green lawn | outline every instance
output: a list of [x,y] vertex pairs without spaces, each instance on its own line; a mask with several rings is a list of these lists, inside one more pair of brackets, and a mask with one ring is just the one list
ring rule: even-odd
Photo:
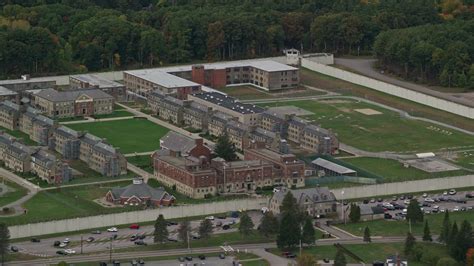
[[128,119],[124,120],[88,123],[69,125],[69,127],[75,130],[86,131],[99,137],[104,138],[115,147],[119,147],[122,153],[144,152],[153,151],[159,148],[159,139],[169,131],[167,128],[157,125],[145,119]]
[[[306,116],[307,119],[328,129],[332,129],[338,136],[340,141],[347,144],[364,150],[377,152],[384,151],[407,152],[418,152],[435,151],[449,147],[469,146],[474,147],[474,137],[429,123],[425,122],[401,118],[399,114],[376,106],[361,102],[340,99],[342,100],[322,101],[313,101],[309,100],[278,103],[272,103],[260,104],[263,106],[272,106],[293,105],[307,110],[313,112],[313,115]],[[354,110],[368,108],[382,113],[375,115],[366,115]]]
[[326,94],[324,92],[312,90],[302,87],[295,89],[280,90],[272,92],[268,92],[260,89],[256,87],[249,85],[244,85],[240,86],[230,86],[217,89],[223,92],[230,96],[235,97],[241,100],[271,99],[289,97],[289,96],[294,97],[313,96]]
[[153,170],[152,159],[150,155],[136,155],[138,156],[127,157],[127,161],[132,164],[150,173],[153,173]]
[[21,139],[24,144],[27,145],[34,146],[32,145],[37,145],[37,143],[30,139],[28,135],[24,133],[19,130],[10,130],[6,128],[2,127],[0,127],[0,131],[1,130],[10,135],[18,139]]
[[134,116],[133,114],[123,109],[119,110],[116,110],[110,114],[106,114],[94,115],[92,116],[96,119],[112,118],[121,117]]
[[455,162],[461,166],[466,168],[474,170],[474,150],[469,151],[463,152],[458,153],[458,158],[456,158]]
[[87,119],[81,116],[76,116],[78,117],[70,117],[60,118],[54,119],[58,122],[63,122],[76,121],[80,121],[85,120]]
[[383,177],[383,182],[397,182],[420,179],[433,178],[458,175],[469,174],[469,172],[463,170],[447,171],[446,172],[430,173],[414,168],[415,167],[405,168],[399,161],[388,159],[375,158],[361,157],[351,158],[341,159],[349,163],[374,174]]
[[112,187],[123,186],[130,184],[130,180],[121,182],[99,185],[82,186],[69,188],[63,188],[46,191],[41,191],[25,203],[24,207],[28,210],[27,214],[14,217],[0,218],[0,221],[10,225],[15,224],[25,224],[53,220],[87,216],[134,210],[138,209],[133,207],[115,208],[105,208],[92,201],[93,200],[104,196]]
[[[406,221],[384,220],[376,220],[372,221],[355,223],[349,223],[345,225],[336,225],[340,228],[358,236],[363,236],[363,231],[366,226],[368,226],[372,236],[404,236],[409,230],[409,225]],[[443,212],[436,214],[425,215],[425,218],[428,222],[432,234],[436,235],[440,233],[444,216]],[[456,221],[459,226],[463,220],[474,221],[474,211],[468,211],[466,212],[453,212],[449,213],[451,222]],[[412,224],[412,232],[416,235],[422,235],[423,231],[423,223]]]
[[[389,255],[403,254],[404,244],[402,243],[370,243],[368,244],[347,244],[342,246],[344,247],[358,256],[366,262],[371,264],[375,261],[384,261]],[[323,246],[317,246],[308,248],[304,248],[303,252],[315,256],[317,260],[321,260],[325,258],[334,259],[337,249],[332,245],[327,245]],[[446,247],[442,245],[430,243],[418,243],[424,248],[430,249],[435,254],[437,254],[441,257],[449,257]],[[281,255],[281,251],[277,249],[272,249],[271,252],[277,255]],[[347,255],[345,256],[348,263],[357,263]],[[422,263],[409,260],[410,265],[423,265]]]
[[0,197],[0,208],[3,206],[13,202],[21,198],[27,194],[28,190],[21,186],[13,182],[7,181],[9,180],[4,180],[5,184],[11,189],[14,190],[9,192],[8,192]]

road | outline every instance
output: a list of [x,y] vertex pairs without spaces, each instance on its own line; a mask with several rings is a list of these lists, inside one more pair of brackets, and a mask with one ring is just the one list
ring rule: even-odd
[[467,106],[474,107],[474,93],[445,93],[433,90],[428,87],[397,79],[383,74],[379,71],[373,67],[373,66],[377,59],[357,59],[339,58],[335,58],[335,64],[341,65],[348,68],[353,69],[357,72],[365,76],[369,77],[392,84],[409,89],[420,92],[450,101],[459,103]]

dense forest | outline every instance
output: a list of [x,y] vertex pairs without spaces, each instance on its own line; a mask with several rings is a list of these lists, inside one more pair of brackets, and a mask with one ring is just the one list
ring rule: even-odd
[[408,78],[418,78],[422,80],[438,80],[446,85],[463,86],[474,82],[473,54],[474,18],[473,0],[356,0],[0,0],[0,78],[14,78],[23,73],[38,75],[93,71],[109,69],[123,69],[202,60],[211,61],[280,55],[283,49],[293,47],[308,52],[332,52],[338,54],[367,55],[375,53],[383,66],[404,74]]

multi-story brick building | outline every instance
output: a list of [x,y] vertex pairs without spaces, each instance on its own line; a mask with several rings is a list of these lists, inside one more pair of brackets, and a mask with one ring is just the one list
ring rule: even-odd
[[28,107],[25,112],[21,113],[20,118],[20,123],[19,130],[29,135],[30,139],[36,142],[41,145],[46,146],[49,144],[49,140],[53,132],[57,125],[53,120],[45,116],[41,115],[39,111],[33,108]]
[[88,164],[90,168],[96,171],[105,176],[115,177],[116,176],[123,175],[127,173],[127,162],[125,156],[116,149],[110,145],[102,142],[99,142],[92,147],[92,152],[90,155],[92,158]]
[[31,168],[31,155],[36,151],[34,149],[14,140],[5,150],[4,159],[5,166],[10,169],[16,172],[25,173],[30,172]]
[[20,97],[19,93],[18,93],[7,88],[2,86],[0,86],[0,101],[7,101],[5,100],[11,101],[17,103],[19,103]]
[[305,163],[292,154],[285,154],[266,148],[264,144],[255,142],[250,148],[244,150],[244,158],[247,160],[261,160],[273,163],[275,175],[280,178],[273,179],[274,183],[270,185],[283,185],[289,187],[303,187],[305,184]]
[[39,149],[31,155],[31,172],[50,184],[55,183],[61,183],[69,181],[72,177],[72,170],[67,164],[63,163],[54,156],[45,150],[46,149]]
[[225,133],[226,131],[227,124],[229,121],[233,121],[237,120],[233,117],[224,113],[220,112],[214,112],[209,119],[208,124],[208,130],[209,134],[218,137]]
[[50,117],[57,118],[98,115],[103,114],[109,114],[113,112],[114,97],[98,89],[87,89],[75,90],[59,91],[52,89],[46,89],[34,94],[34,106]]
[[208,132],[208,123],[209,119],[212,114],[212,109],[203,105],[194,102],[190,102],[184,109],[183,114],[184,126],[189,127],[193,129],[202,131],[203,132]]
[[279,133],[277,133],[259,127],[255,127],[249,131],[248,134],[248,141],[245,145],[244,149],[248,148],[250,144],[250,142],[254,141],[255,142],[265,143],[265,146],[275,149],[279,147],[281,139],[279,136]]
[[80,139],[81,133],[64,126],[60,126],[53,131],[52,138],[50,142],[50,148],[56,151],[62,155],[64,159],[68,160],[75,159],[79,159],[80,151]]
[[200,104],[208,107],[215,111],[218,111],[237,118],[239,122],[240,122],[246,125],[257,125],[259,122],[261,113],[264,112],[264,109],[258,106],[251,104],[242,103],[232,97],[216,92],[207,92],[203,93],[192,94],[188,95],[188,99]]
[[313,125],[307,125],[304,129],[300,141],[301,147],[307,150],[315,152],[318,154],[336,154],[338,151],[339,144],[338,140],[334,134],[330,131],[321,127]]
[[93,151],[93,147],[98,143],[102,141],[102,139],[93,135],[89,133],[86,133],[80,137],[80,148],[79,159],[87,163],[88,164],[90,164],[90,160],[91,162],[93,158],[91,155]]
[[226,132],[228,136],[230,141],[235,147],[236,148],[240,150],[244,150],[246,143],[248,143],[248,139],[249,127],[244,124],[241,123],[236,121],[231,120],[227,122],[226,127]]
[[259,126],[265,130],[274,132],[278,132],[281,136],[282,138],[286,138],[287,136],[282,134],[287,134],[288,130],[288,122],[293,116],[290,114],[281,114],[270,110],[266,110],[261,114],[261,118],[259,122]]
[[4,101],[0,103],[0,126],[6,128],[10,130],[14,130],[18,128],[19,127],[20,111],[20,106],[10,101]]
[[0,160],[3,161],[4,161],[6,150],[16,139],[12,136],[5,132],[0,130]]
[[125,85],[105,78],[97,75],[91,74],[85,74],[81,75],[74,75],[69,77],[70,87],[73,89],[81,88],[79,89],[86,89],[91,88],[98,89],[114,97],[114,99],[118,101],[122,101],[126,100],[126,90]]
[[163,93],[157,90],[156,90],[148,95],[148,104],[153,112],[157,115],[162,119],[173,123],[177,125],[182,125],[183,123],[184,107],[187,102],[184,101]]
[[282,188],[273,194],[272,198],[270,200],[269,209],[272,213],[276,214],[280,214],[280,208],[285,197],[288,192],[291,192],[301,210],[308,214],[311,217],[318,217],[325,216],[329,214],[335,214],[337,210],[336,198],[333,193],[329,191],[328,187],[317,187],[315,188],[299,189],[295,189],[291,190],[287,188]]

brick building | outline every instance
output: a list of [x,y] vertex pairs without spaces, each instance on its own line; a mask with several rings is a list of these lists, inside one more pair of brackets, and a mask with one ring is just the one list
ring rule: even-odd
[[177,125],[183,125],[184,108],[186,103],[187,102],[163,93],[157,90],[155,90],[148,95],[147,102],[154,114],[158,115],[162,120],[169,121]]
[[1,86],[0,87],[0,101],[3,101],[8,100],[17,103],[19,103],[20,98],[20,94],[5,87]]
[[191,102],[184,108],[183,115],[184,126],[189,127],[193,129],[202,131],[203,132],[208,132],[208,125],[209,119],[213,113],[211,108],[205,106],[195,102]]
[[6,128],[10,130],[14,130],[18,128],[19,127],[20,111],[20,106],[10,101],[4,101],[0,103],[0,126]]
[[141,205],[157,207],[166,206],[172,206],[175,202],[175,197],[166,192],[163,188],[154,188],[145,183],[142,179],[133,179],[133,183],[125,187],[121,188],[114,188],[108,191],[106,195],[105,194],[105,199],[110,202],[116,204],[132,206],[137,206]]
[[49,117],[58,118],[82,116],[88,116],[104,114],[108,114],[113,113],[114,97],[100,90],[96,89],[69,90],[65,91],[59,91],[52,89],[45,89],[33,95],[34,99],[33,105]]
[[116,101],[122,101],[126,100],[126,90],[125,85],[105,78],[94,74],[84,74],[82,75],[74,75],[69,77],[70,87],[73,89],[88,89],[92,88],[94,89],[98,89],[104,92],[109,95],[113,96]]
[[79,138],[82,134],[65,126],[60,126],[53,131],[52,137],[50,141],[50,148],[56,151],[62,155],[64,159],[69,160],[75,159],[79,159],[80,151],[80,142]]
[[23,173],[30,172],[31,168],[31,156],[36,150],[19,142],[15,141],[6,147],[4,154],[4,162],[6,167],[16,172]]
[[89,160],[88,166],[92,169],[98,172],[104,176],[115,177],[121,175],[127,174],[127,162],[125,156],[112,146],[102,142],[100,142],[93,146],[91,156],[93,160]]
[[56,157],[42,148],[41,148],[34,152],[31,156],[31,172],[36,175],[43,180],[50,184],[57,183],[61,183],[68,182],[72,177],[72,171],[70,167],[66,164],[57,159]]
[[209,119],[208,124],[208,130],[209,134],[218,137],[225,133],[226,131],[227,123],[231,121],[235,121],[237,119],[236,118],[221,112],[214,112]]
[[311,217],[318,217],[323,215],[325,216],[329,214],[335,214],[337,210],[337,206],[336,199],[333,193],[329,191],[328,187],[317,187],[315,188],[299,189],[295,189],[281,188],[279,191],[275,192],[270,200],[269,209],[271,211],[275,214],[279,214],[282,203],[284,198],[288,192],[291,192],[297,203],[301,209]]

